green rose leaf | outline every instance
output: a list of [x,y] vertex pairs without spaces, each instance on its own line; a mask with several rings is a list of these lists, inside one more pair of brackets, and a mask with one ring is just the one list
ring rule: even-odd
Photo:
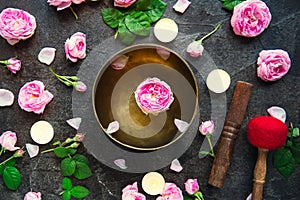
[[90,192],[86,187],[80,186],[77,186],[73,187],[71,191],[71,195],[76,198],[84,198],[90,194]]
[[183,200],[194,200],[192,198],[188,196],[184,196]]
[[61,163],[61,169],[63,176],[72,176],[70,175],[74,174],[76,167],[76,162],[71,158],[66,158],[62,160]]
[[245,0],[225,0],[223,3],[222,9],[223,8],[231,11],[232,10],[233,10],[235,6],[244,1]]
[[70,200],[71,198],[71,192],[69,191],[64,191],[62,195],[63,200]]
[[300,141],[293,141],[293,146],[291,146],[291,151],[295,160],[296,163],[300,163]]
[[70,155],[74,155],[75,154],[77,150],[76,149],[61,147],[56,147],[54,150],[55,155],[60,158],[64,158]]
[[290,150],[286,148],[283,147],[275,151],[274,156],[274,165],[283,176],[287,179],[293,172],[295,168],[295,160]]
[[77,154],[73,156],[73,160],[83,163],[86,163],[84,164],[89,165],[89,162],[86,156],[79,154]]
[[151,23],[155,22],[161,18],[164,13],[167,6],[168,5],[164,2],[160,0],[152,0],[150,5],[147,7],[147,11],[145,11],[146,15],[149,17],[150,21],[150,23]]
[[78,179],[80,180],[88,178],[88,177],[92,176],[92,173],[90,168],[87,164],[80,162],[76,161],[76,169],[74,173],[74,176]]
[[3,172],[3,180],[5,184],[9,189],[13,190],[17,190],[20,185],[22,180],[20,172],[14,167],[10,166],[6,166]]
[[150,28],[151,26],[149,17],[143,12],[141,11],[132,11],[132,12],[128,14],[125,18],[125,24],[128,29],[133,33],[140,36],[148,36],[150,33]]
[[66,190],[71,190],[72,188],[72,182],[70,178],[64,177],[63,181],[62,182],[62,188]]
[[102,17],[104,21],[109,27],[113,28],[117,28],[120,22],[121,21],[122,21],[124,17],[123,13],[118,10],[114,8],[105,8],[107,9],[103,9],[101,12]]
[[142,0],[138,1],[138,2],[134,4],[134,10],[139,11],[143,11],[147,10],[148,5],[151,3],[151,0]]
[[134,40],[135,40],[136,36],[128,30],[124,22],[125,21],[121,21],[118,28],[118,34],[120,38],[121,42],[127,45],[131,44]]
[[292,135],[294,137],[298,137],[299,135],[299,128],[293,128]]
[[16,159],[12,159],[8,161],[1,165],[0,166],[0,174],[3,174],[4,173],[4,169],[8,166],[12,166],[13,167],[15,165],[16,161]]

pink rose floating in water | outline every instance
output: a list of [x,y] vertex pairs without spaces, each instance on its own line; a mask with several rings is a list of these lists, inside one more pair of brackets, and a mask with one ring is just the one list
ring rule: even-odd
[[289,70],[291,65],[291,61],[289,55],[286,51],[279,49],[275,50],[264,50],[259,53],[259,56],[257,60],[257,66],[258,64],[257,73],[258,77],[265,81],[274,81],[278,80],[284,76]]
[[21,40],[25,40],[31,37],[34,33],[37,25],[36,26],[36,21],[34,16],[23,10],[12,8],[5,8],[0,14],[0,35],[5,39],[6,39],[9,44],[13,45],[17,43]]
[[268,26],[270,24],[271,18],[271,14],[268,7],[267,6],[263,1],[259,0],[247,0],[239,4],[234,7],[233,14],[231,20],[231,25],[235,34],[238,35],[248,37],[255,37],[262,33]]
[[48,90],[45,90],[45,86],[44,85],[41,81],[35,81],[37,80],[30,82],[27,83],[20,89],[18,99],[19,106],[24,110],[28,112],[33,112],[37,114],[42,114],[47,104],[52,100],[53,96]]
[[114,0],[114,6],[117,7],[121,7],[125,8],[130,6],[131,5],[137,1],[135,0]]
[[141,83],[137,88],[135,92],[135,97],[137,104],[142,111],[146,114],[151,113],[155,115],[156,115],[161,112],[168,110],[170,106],[174,100],[173,94],[169,85],[163,81],[159,79],[154,77],[155,78],[148,78]]
[[80,32],[75,32],[71,37],[66,40],[65,44],[65,48],[66,58],[73,62],[77,62],[78,59],[84,59],[86,56],[86,36],[85,34]]

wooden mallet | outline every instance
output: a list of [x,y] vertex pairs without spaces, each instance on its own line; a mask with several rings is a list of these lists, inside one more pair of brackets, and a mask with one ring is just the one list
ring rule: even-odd
[[258,155],[257,160],[254,171],[252,198],[252,200],[261,200],[263,192],[263,186],[265,181],[266,173],[266,162],[269,150],[273,150],[277,149],[281,147],[285,144],[288,132],[288,127],[281,121],[273,117],[267,116],[260,116],[253,118],[249,121],[248,126],[248,139],[250,143],[254,146],[258,148]]

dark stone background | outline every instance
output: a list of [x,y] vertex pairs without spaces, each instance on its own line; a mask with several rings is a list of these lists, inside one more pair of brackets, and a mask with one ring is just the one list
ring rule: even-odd
[[[288,115],[287,122],[291,121],[296,126],[300,125],[299,101],[300,73],[299,67],[300,61],[300,42],[299,29],[300,3],[296,0],[288,0],[266,1],[271,11],[273,17],[269,28],[256,38],[244,38],[234,35],[230,25],[231,13],[221,9],[221,2],[217,0],[199,1],[194,1],[183,15],[173,11],[172,7],[176,0],[167,1],[168,6],[164,16],[173,19],[178,23],[180,32],[187,34],[199,34],[200,37],[211,30],[217,23],[223,22],[221,29],[212,37],[205,41],[205,48],[218,66],[228,71],[232,78],[232,84],[227,92],[227,100],[230,102],[235,82],[239,80],[247,81],[254,84],[253,91],[243,125],[236,143],[235,149],[224,187],[220,189],[208,185],[207,182],[213,160],[210,156],[201,159],[197,156],[203,137],[198,134],[190,148],[179,159],[184,169],[181,173],[172,172],[168,167],[159,170],[168,182],[175,182],[183,191],[185,181],[189,178],[197,178],[206,199],[245,199],[252,190],[252,175],[258,151],[248,143],[246,135],[246,125],[248,120],[257,115],[266,115],[266,109],[274,105],[284,107]],[[37,80],[43,81],[47,89],[54,94],[54,99],[46,108],[44,114],[40,115],[26,112],[20,109],[16,100],[11,107],[0,108],[0,133],[10,129],[18,134],[18,146],[22,146],[26,143],[33,143],[29,135],[30,128],[33,123],[42,119],[49,121],[53,126],[56,134],[53,141],[62,140],[77,133],[64,121],[72,117],[72,88],[67,88],[56,80],[45,65],[41,64],[37,59],[37,54],[43,46],[51,46],[57,49],[55,61],[53,65],[59,74],[76,74],[83,61],[72,63],[65,60],[64,45],[65,39],[79,30],[87,34],[87,58],[90,51],[104,39],[113,35],[114,31],[104,24],[100,14],[101,9],[112,6],[112,0],[107,0],[96,2],[89,2],[73,6],[80,19],[76,20],[69,9],[57,12],[55,7],[49,6],[45,0],[24,0],[20,1],[0,0],[0,10],[9,7],[24,9],[36,17],[37,23],[37,28],[34,36],[13,46],[9,45],[4,39],[0,38],[0,60],[16,56],[21,59],[23,65],[21,71],[15,75],[0,67],[0,88],[11,89],[16,99],[20,87],[28,81]],[[10,191],[2,183],[0,178],[0,200],[22,199],[29,190],[41,191],[43,199],[60,199],[61,185],[60,160],[52,154],[44,154],[32,159],[26,156],[18,160],[16,165],[21,172],[23,179],[21,186],[17,191]],[[83,181],[74,181],[75,185],[79,184],[84,185],[90,189],[91,193],[86,199],[121,199],[121,189],[137,180],[140,187],[143,174],[135,174],[125,173],[109,168],[95,159],[81,145],[79,152],[88,156],[93,170],[93,176]],[[265,83],[256,76],[256,60],[259,52],[264,49],[278,49],[283,49],[289,52],[292,62],[291,71],[282,79],[273,83]],[[288,180],[284,179],[272,165],[272,151],[268,158],[268,168],[266,180],[264,187],[264,200],[295,200],[300,198],[300,169],[299,165]],[[201,120],[209,119],[209,111],[201,107]],[[209,104],[209,98],[203,98],[202,105]],[[41,150],[51,148],[49,144],[40,146]],[[156,198],[147,196],[147,200]]]

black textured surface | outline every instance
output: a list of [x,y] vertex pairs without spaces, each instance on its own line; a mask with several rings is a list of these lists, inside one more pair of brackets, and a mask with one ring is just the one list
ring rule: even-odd
[[[235,82],[241,80],[252,83],[254,87],[244,122],[237,140],[231,164],[227,176],[224,187],[220,189],[209,186],[207,182],[213,160],[210,156],[199,160],[198,153],[203,138],[197,135],[191,146],[179,160],[184,168],[181,173],[172,172],[168,167],[159,170],[168,182],[175,182],[183,191],[185,181],[189,178],[197,178],[200,184],[206,200],[232,199],[241,200],[246,198],[252,189],[252,175],[258,151],[248,143],[246,135],[246,122],[251,118],[257,115],[266,115],[266,109],[274,105],[284,107],[288,115],[287,122],[291,121],[296,126],[300,126],[300,107],[299,103],[300,73],[299,67],[300,61],[300,40],[299,36],[300,18],[300,3],[296,0],[289,0],[265,1],[269,7],[273,16],[270,26],[259,36],[255,38],[244,38],[234,35],[230,25],[231,13],[221,9],[221,2],[217,0],[199,1],[194,1],[183,15],[174,12],[172,8],[176,0],[167,1],[168,6],[164,16],[173,19],[178,23],[180,32],[189,35],[202,36],[208,32],[219,22],[223,22],[221,29],[213,36],[204,42],[205,49],[213,59],[218,67],[224,69],[231,75],[232,83],[229,89],[226,93],[228,102],[230,102]],[[37,61],[37,54],[43,46],[51,46],[57,49],[54,65],[59,74],[76,74],[83,61],[74,64],[65,60],[64,45],[66,38],[78,31],[86,33],[87,37],[87,58],[92,50],[104,40],[113,35],[114,31],[104,24],[100,14],[100,9],[112,6],[112,0],[107,0],[96,2],[89,2],[73,6],[80,19],[76,20],[69,9],[57,12],[55,7],[49,6],[45,0],[26,0],[20,1],[0,0],[0,11],[7,7],[13,7],[26,10],[36,17],[37,23],[36,32],[32,38],[12,46],[7,43],[4,39],[0,38],[0,60],[16,56],[22,60],[23,67],[19,73],[13,75],[4,68],[0,68],[0,88],[10,89],[16,97],[20,88],[27,81],[38,80],[43,81],[47,89],[53,93],[55,99],[47,106],[43,115],[39,115],[22,111],[16,102],[10,107],[0,108],[0,133],[10,129],[18,134],[18,146],[23,146],[27,143],[33,143],[29,135],[30,126],[36,121],[43,119],[49,121],[54,127],[56,134],[54,140],[62,140],[77,133],[64,121],[72,117],[72,89],[66,87],[55,79],[46,66]],[[25,193],[31,190],[41,192],[43,199],[50,200],[60,199],[61,186],[60,160],[52,154],[47,154],[31,159],[27,156],[18,160],[16,165],[21,172],[23,179],[22,184],[17,191],[10,191],[0,182],[0,200],[6,200],[11,199],[15,200],[23,199]],[[121,189],[137,180],[140,187],[143,174],[137,174],[125,173],[109,168],[95,159],[81,146],[78,151],[88,156],[93,170],[93,176],[83,181],[74,181],[74,185],[79,184],[87,186],[92,193],[85,199],[121,199]],[[278,49],[283,49],[289,52],[292,62],[291,71],[282,79],[273,83],[265,83],[256,76],[256,60],[259,52],[264,49]],[[299,165],[288,180],[284,179],[272,165],[272,151],[268,160],[268,167],[263,200],[298,200],[300,195],[300,169]],[[204,94],[201,104],[201,120],[208,120],[211,113],[204,107],[209,104],[209,98],[207,90],[203,85],[199,87]],[[50,144],[40,146],[41,150],[50,148]],[[147,200],[156,198],[147,196]]]

